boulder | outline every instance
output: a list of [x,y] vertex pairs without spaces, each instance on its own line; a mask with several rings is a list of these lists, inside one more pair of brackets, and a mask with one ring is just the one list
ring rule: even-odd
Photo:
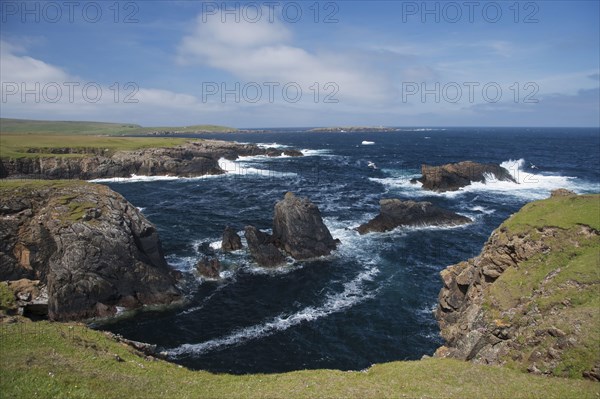
[[217,279],[221,276],[219,274],[221,266],[219,260],[215,258],[204,257],[196,263],[196,268],[199,274],[204,277],[211,279]]
[[273,243],[272,236],[262,232],[253,226],[245,226],[245,236],[249,250],[255,262],[261,266],[268,267],[276,267],[285,264],[285,258]]
[[317,206],[306,198],[301,198],[297,197],[289,191],[282,200],[275,204],[273,226],[273,239],[277,246],[296,259],[305,259],[328,255],[337,248],[337,243],[323,222],[320,212]]
[[[40,286],[46,286],[48,317],[54,320],[74,320],[116,313],[116,306],[130,308],[150,304],[168,304],[182,297],[176,285],[175,273],[166,263],[156,228],[132,205],[120,195],[105,186],[75,181],[68,183],[28,184],[10,185],[0,188],[0,262],[0,280],[18,280],[23,278],[40,281]],[[34,305],[42,307],[47,305],[40,303]]]
[[428,202],[403,201],[399,199],[382,199],[380,202],[380,213],[372,220],[358,227],[357,230],[360,234],[365,234],[371,232],[383,232],[392,230],[400,226],[439,226],[458,225],[473,222],[468,217],[462,216],[434,205]]
[[223,235],[221,247],[223,251],[229,252],[238,250],[242,248],[242,244],[241,239],[234,228],[228,226],[225,229]]
[[423,164],[421,170],[422,176],[419,180],[422,184],[424,189],[440,192],[451,191],[455,191],[474,182],[486,182],[486,177],[493,176],[496,180],[516,182],[508,170],[496,164],[489,163],[483,164],[470,161],[458,162],[439,166],[431,166]]

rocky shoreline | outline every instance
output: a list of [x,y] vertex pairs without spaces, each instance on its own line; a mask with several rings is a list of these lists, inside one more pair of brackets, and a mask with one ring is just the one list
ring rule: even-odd
[[[437,350],[434,356],[455,358],[481,364],[504,365],[508,364],[534,374],[580,377],[600,381],[600,353],[597,348],[599,319],[597,308],[593,303],[600,287],[597,277],[597,249],[600,244],[600,232],[589,224],[598,224],[598,196],[578,196],[566,190],[555,190],[551,199],[528,204],[494,231],[477,257],[449,266],[441,272],[443,287],[440,291],[436,315],[445,344]],[[572,217],[572,222],[555,227],[547,217],[552,217],[551,211],[540,215],[539,222],[533,218],[544,207],[557,210],[563,220]],[[593,208],[595,203],[596,220],[583,218],[584,213],[574,213],[573,209]]]
[[[89,180],[103,178],[128,177],[134,174],[149,176],[166,175],[188,177],[222,174],[226,172],[219,166],[219,159],[234,160],[242,156],[303,156],[300,151],[289,149],[263,148],[256,145],[213,140],[193,140],[183,145],[161,148],[151,148],[129,151],[112,151],[101,148],[52,148],[48,149],[32,148],[28,152],[32,154],[43,152],[44,156],[37,156],[0,159],[0,178],[19,179],[72,179]],[[57,156],[47,156],[48,152]]]

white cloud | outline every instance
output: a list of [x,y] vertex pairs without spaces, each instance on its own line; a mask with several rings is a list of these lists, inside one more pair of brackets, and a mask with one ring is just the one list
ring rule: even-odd
[[[214,15],[198,15],[193,32],[183,38],[178,48],[177,60],[180,64],[187,65],[193,64],[206,65],[223,70],[246,82],[276,82],[282,85],[292,82],[298,83],[306,91],[316,82],[322,86],[329,82],[337,84],[339,88],[339,101],[348,105],[367,104],[383,104],[393,99],[395,93],[386,76],[371,65],[365,65],[348,54],[338,52],[314,53],[292,44],[292,33],[282,21],[275,19],[271,22],[265,18],[253,23],[242,20],[238,22],[232,19],[222,22],[218,13]],[[265,8],[263,14],[269,13]]]

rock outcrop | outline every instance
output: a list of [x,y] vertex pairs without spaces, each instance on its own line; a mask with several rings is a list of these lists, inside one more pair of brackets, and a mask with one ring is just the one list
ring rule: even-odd
[[337,243],[323,222],[320,212],[317,206],[306,198],[301,198],[297,197],[289,191],[282,200],[275,204],[273,226],[273,238],[277,246],[296,259],[305,259],[328,255],[337,248]]
[[600,285],[597,275],[598,265],[597,249],[600,245],[600,196],[570,196],[559,196],[528,204],[493,232],[479,256],[446,268],[441,273],[443,284],[436,313],[445,344],[436,351],[436,357],[449,357],[487,364],[511,364],[529,372],[568,376],[585,376],[593,379],[600,365],[600,352],[596,349],[600,338],[600,316],[595,301]]
[[56,320],[69,320],[114,314],[117,307],[133,308],[148,304],[167,304],[179,299],[181,295],[177,288],[174,273],[166,263],[156,229],[140,212],[120,195],[104,186],[80,182],[34,182],[5,183],[0,188],[0,280],[17,280],[22,279],[39,280],[47,289],[49,318]]
[[357,231],[361,234],[365,234],[371,232],[384,232],[389,231],[401,226],[448,226],[465,224],[473,221],[469,218],[441,208],[434,205],[429,202],[404,201],[392,198],[380,200],[380,213],[373,219],[357,228]]
[[[284,150],[272,148],[262,148],[256,145],[212,140],[191,141],[185,145],[163,148],[152,148],[129,151],[119,151],[113,152],[107,149],[91,148],[87,149],[71,148],[30,149],[31,157],[2,158],[0,164],[0,178],[61,179],[77,179],[88,180],[100,178],[128,177],[133,174],[153,176],[158,175],[168,175],[189,177],[224,173],[219,164],[219,159],[235,160],[240,156],[279,156],[284,154],[290,156],[303,156],[298,150]],[[64,157],[65,154],[76,154],[81,155],[76,157]],[[36,153],[43,150],[44,156],[35,157]],[[57,155],[48,157],[47,153]]]
[[245,226],[245,236],[251,256],[255,261],[258,264],[265,267],[275,267],[285,264],[285,258],[275,245],[274,245],[272,236],[262,232],[253,226]]
[[242,249],[242,244],[241,239],[237,232],[234,228],[227,226],[224,231],[222,240],[221,249],[226,252],[236,251],[237,250]]
[[489,163],[483,164],[470,161],[458,162],[439,166],[431,166],[423,164],[421,168],[422,177],[416,180],[421,182],[424,189],[440,192],[451,191],[455,191],[474,182],[486,182],[486,176],[493,176],[496,180],[516,182],[508,170],[498,165]]
[[221,265],[218,259],[216,258],[203,257],[202,259],[197,262],[196,266],[197,272],[202,276],[211,279],[218,279],[220,276],[219,271],[220,273]]

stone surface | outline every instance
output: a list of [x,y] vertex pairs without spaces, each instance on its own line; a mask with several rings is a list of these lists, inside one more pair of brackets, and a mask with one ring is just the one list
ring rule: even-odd
[[203,257],[200,261],[197,262],[196,268],[199,274],[204,277],[211,279],[218,279],[220,276],[219,271],[220,273],[221,266],[219,260],[216,258]]
[[473,222],[469,218],[438,207],[428,202],[403,201],[399,199],[382,199],[380,202],[380,213],[372,220],[358,227],[357,230],[360,234],[365,234],[371,232],[383,232],[392,230],[400,226],[441,226],[458,225]]
[[224,231],[222,240],[221,249],[227,252],[234,251],[238,250],[242,248],[242,244],[241,239],[237,232],[234,228],[230,227],[226,227]]
[[90,180],[99,178],[128,177],[133,174],[153,176],[157,175],[196,176],[220,174],[225,173],[218,164],[221,158],[234,160],[241,156],[254,156],[258,155],[279,156],[283,153],[289,156],[302,156],[301,152],[292,149],[271,151],[253,144],[242,144],[213,140],[204,140],[200,141],[192,141],[184,145],[168,148],[153,148],[130,151],[118,151],[113,153],[104,149],[86,149],[83,157],[65,157],[60,155],[75,153],[81,153],[82,149],[72,148],[55,148],[48,150],[58,156],[50,157],[2,158],[0,164],[0,178],[74,179]]
[[262,232],[253,226],[245,226],[245,236],[251,256],[255,261],[258,264],[265,267],[274,267],[283,265],[286,261],[283,255],[274,244],[271,236]]
[[276,245],[277,246],[296,259],[305,259],[328,255],[336,249],[337,243],[323,222],[320,212],[317,206],[306,198],[302,198],[296,197],[293,193],[288,192],[283,199],[275,204],[273,226],[273,238]]
[[49,318],[56,320],[79,319],[116,313],[116,306],[135,307],[147,304],[165,304],[180,299],[180,291],[176,288],[174,274],[164,260],[161,244],[155,227],[133,206],[120,195],[104,186],[80,182],[71,183],[10,185],[1,189],[0,204],[0,280],[18,280],[23,278],[38,280],[47,287]]
[[[552,250],[550,242],[568,242],[571,246],[588,245],[600,237],[600,233],[588,226],[581,226],[569,231],[551,226],[513,233],[503,226],[493,232],[477,257],[449,266],[440,273],[443,285],[438,298],[438,305],[435,313],[445,345],[436,351],[435,357],[447,357],[472,361],[476,363],[501,365],[508,361],[515,361],[533,373],[552,374],[562,359],[563,351],[578,344],[578,329],[587,327],[574,327],[567,333],[552,323],[564,323],[566,313],[561,313],[572,305],[568,298],[548,309],[540,309],[532,304],[550,297],[564,295],[579,283],[568,281],[554,291],[548,291],[545,287],[546,283],[561,273],[561,267],[554,267],[533,290],[526,288],[522,293],[511,291],[498,303],[497,297],[490,297],[490,290],[508,269],[519,270],[524,263]],[[584,371],[584,377],[595,379],[597,375],[598,368]],[[505,287],[507,283],[503,281],[500,287]]]
[[516,182],[507,169],[498,165],[489,163],[483,164],[470,161],[463,161],[463,162],[447,164],[439,166],[431,166],[423,164],[421,169],[422,177],[418,180],[423,184],[423,188],[437,192],[454,191],[471,184],[473,182],[485,182],[488,175],[498,180]]

